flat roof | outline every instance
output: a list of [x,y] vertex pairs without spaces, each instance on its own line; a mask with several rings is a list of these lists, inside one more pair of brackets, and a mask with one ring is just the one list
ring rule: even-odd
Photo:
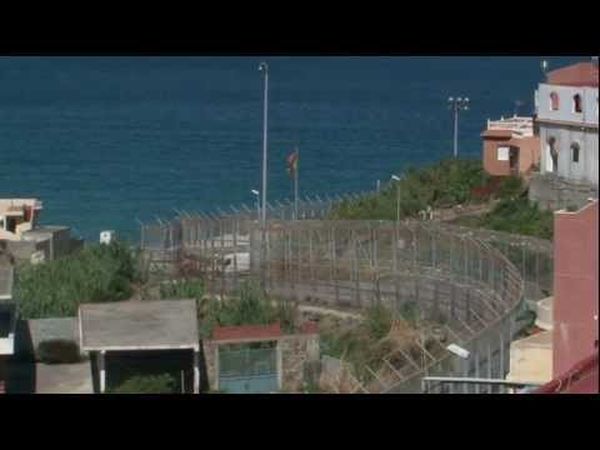
[[79,309],[79,322],[81,345],[82,350],[87,351],[114,350],[146,350],[199,348],[199,340],[196,304],[194,300],[165,300],[161,301],[128,301],[112,303],[92,304],[81,305]]

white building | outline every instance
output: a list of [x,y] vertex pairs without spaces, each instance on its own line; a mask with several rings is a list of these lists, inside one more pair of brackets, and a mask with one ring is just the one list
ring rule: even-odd
[[597,62],[583,62],[549,72],[545,83],[540,83],[535,94],[535,100],[541,147],[541,159],[540,170],[541,174],[554,174],[570,182],[591,185],[597,189],[598,185],[598,67]]

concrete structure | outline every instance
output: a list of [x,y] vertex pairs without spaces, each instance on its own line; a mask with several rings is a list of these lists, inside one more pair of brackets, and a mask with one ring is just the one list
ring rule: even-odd
[[584,62],[549,72],[545,83],[540,83],[535,94],[535,101],[537,113],[536,122],[539,128],[539,135],[541,143],[541,160],[540,173],[545,174],[556,175],[574,183],[586,183],[598,188],[598,65],[590,62]]
[[552,379],[552,331],[543,331],[511,343],[510,356],[510,371],[505,380],[513,382],[518,382],[542,385]]
[[38,226],[39,218],[42,208],[42,203],[36,199],[0,199],[0,242],[4,242],[8,251],[19,261],[37,263],[57,259],[83,247],[83,240],[74,238],[70,235],[70,228],[65,226]]
[[[169,360],[169,354],[186,358],[193,377],[193,392],[199,392],[200,381],[199,362],[199,342],[196,304],[194,300],[167,300],[163,301],[125,302],[101,304],[89,304],[81,305],[79,310],[80,346],[82,351],[90,352],[93,371],[98,380],[96,391],[103,393],[107,390],[107,373],[113,362],[115,367],[139,356],[148,360],[163,361]],[[182,386],[189,386],[189,372],[182,370]]]
[[555,270],[554,283],[554,340],[553,373],[555,377],[565,373],[577,363],[598,350],[598,200],[594,200],[577,212],[557,211],[554,217]]
[[6,389],[7,367],[9,358],[14,354],[16,327],[16,307],[12,299],[13,280],[14,272],[13,266],[14,262],[12,258],[0,244],[0,393],[4,393]]
[[208,388],[215,391],[221,390],[219,361],[220,347],[234,345],[248,345],[260,343],[274,343],[276,358],[277,391],[301,392],[307,379],[307,375],[319,362],[320,355],[318,330],[315,323],[306,322],[301,328],[299,333],[291,334],[283,334],[279,323],[268,325],[252,325],[217,327],[213,332],[212,339],[203,339],[203,348]]
[[553,375],[553,325],[552,321],[553,297],[548,297],[536,303],[536,327],[538,328],[534,334],[512,342],[510,348],[510,371],[506,378],[507,381],[536,385],[543,385],[552,379]]
[[534,135],[533,118],[529,117],[515,117],[486,122],[488,127],[481,135],[483,139],[483,161],[486,172],[493,176],[528,175],[533,169],[539,165],[540,155],[540,149],[539,138]]
[[36,199],[31,198],[27,199],[0,199],[0,240],[20,240],[24,232],[34,229],[38,221],[42,208],[42,203]]

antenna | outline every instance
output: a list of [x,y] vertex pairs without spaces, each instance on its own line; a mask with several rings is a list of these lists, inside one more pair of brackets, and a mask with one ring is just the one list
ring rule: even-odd
[[541,69],[544,74],[546,74],[548,70],[549,65],[547,60],[543,60],[541,63]]

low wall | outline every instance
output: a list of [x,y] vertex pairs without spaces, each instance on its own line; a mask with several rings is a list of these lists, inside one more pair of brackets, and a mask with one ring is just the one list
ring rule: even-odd
[[535,174],[532,178],[529,187],[529,199],[536,202],[543,208],[553,210],[561,209],[573,206],[578,208],[586,204],[588,198],[598,198],[598,188],[590,185],[572,183],[558,176],[545,174]]

